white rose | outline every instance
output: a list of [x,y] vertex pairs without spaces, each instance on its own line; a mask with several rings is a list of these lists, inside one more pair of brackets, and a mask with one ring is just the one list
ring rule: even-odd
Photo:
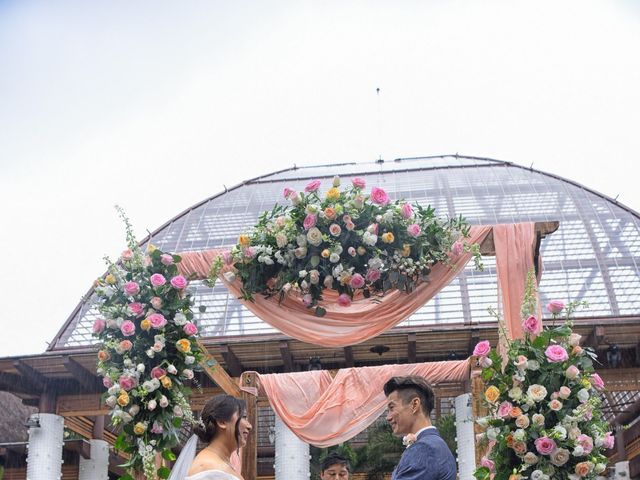
[[130,407],[129,412],[130,415],[134,416],[138,414],[140,410],[140,407],[136,404],[134,404],[134,405]]
[[319,283],[320,275],[318,271],[314,269],[309,272],[309,275],[310,283],[315,285]]
[[108,393],[111,395],[116,395],[120,392],[121,388],[118,384],[116,384],[114,385],[108,389]]
[[543,480],[544,474],[541,470],[534,470],[531,475],[531,480]]
[[492,364],[493,363],[491,359],[490,358],[485,356],[486,357],[481,357],[479,361],[479,364],[481,368],[489,368]]
[[552,452],[550,456],[551,463],[556,466],[561,466],[565,464],[570,458],[570,452],[563,448],[558,448]]
[[537,463],[538,461],[538,457],[532,452],[527,452],[524,456],[524,462],[529,465],[532,465]]
[[162,395],[159,402],[160,407],[165,408],[169,405],[169,402],[166,396]]
[[231,271],[228,271],[223,274],[224,279],[228,282],[231,283],[235,282],[236,278],[236,277],[235,273]]
[[286,246],[288,242],[287,236],[286,235],[282,233],[278,233],[275,238],[276,238],[277,247],[282,248]]
[[300,285],[300,288],[304,291],[306,291],[308,288],[308,282],[305,280],[303,280]]
[[532,416],[532,420],[535,425],[539,426],[543,426],[545,422],[545,417],[542,415],[537,413]]
[[489,424],[488,422],[490,418],[490,417],[485,416],[483,417],[479,417],[476,421],[476,422],[482,429],[487,428]]
[[194,377],[194,372],[190,369],[184,369],[182,373],[183,376],[188,379],[193,379]]
[[329,259],[331,263],[338,263],[340,260],[340,256],[339,254],[334,252],[335,253],[331,253]]
[[580,402],[583,403],[587,402],[590,396],[588,390],[584,389],[580,389],[582,390],[578,391],[577,396]]
[[185,315],[182,313],[176,313],[174,317],[174,323],[177,325],[181,326],[186,324],[187,323],[187,319]]
[[526,433],[523,429],[519,428],[515,430],[515,431],[513,434],[513,438],[517,441],[523,441],[526,437]]
[[112,395],[113,396],[109,396],[105,401],[105,404],[111,408],[114,408],[117,400],[116,397]]
[[526,363],[526,367],[528,370],[535,371],[539,370],[540,366],[539,362],[535,360],[528,360]]
[[374,246],[377,242],[378,238],[377,235],[371,233],[367,231],[363,234],[363,243],[366,245],[370,246]]
[[195,363],[195,357],[193,356],[185,356],[185,363],[189,365]]
[[594,468],[595,473],[598,474],[602,473],[606,470],[607,466],[606,464],[602,463],[597,463]]
[[157,407],[157,403],[155,399],[151,399],[147,404],[147,410],[152,411]]
[[508,396],[514,400],[518,400],[522,398],[522,389],[519,387],[514,387],[508,391]]
[[136,370],[136,371],[140,373],[144,373],[145,369],[145,365],[142,363],[141,363],[137,365]]
[[174,375],[177,373],[177,368],[172,364],[170,364],[167,368],[167,372]]
[[498,428],[492,427],[487,430],[487,439],[496,441],[500,432],[500,431]]
[[573,455],[576,456],[581,456],[585,455],[584,449],[581,445],[577,445],[574,449],[573,451]]
[[553,428],[553,438],[561,440],[565,440],[567,437],[567,431],[563,426],[559,425],[558,425]]
[[547,395],[547,389],[543,386],[538,384],[534,384],[527,389],[527,393],[530,398],[536,402],[542,401]]
[[581,335],[576,333],[572,333],[569,338],[569,345],[572,346],[577,346],[580,344],[581,336]]
[[177,405],[176,404],[173,408],[173,412],[175,416],[180,417],[181,417],[185,414],[184,413],[181,407]]
[[314,246],[319,246],[322,242],[323,240],[321,231],[316,227],[312,227],[307,233],[307,239],[310,244]]
[[123,412],[121,416],[123,423],[127,423],[131,422],[133,418],[132,417],[131,415],[125,412]]
[[306,247],[307,243],[307,239],[305,235],[301,234],[296,237],[296,242],[299,247]]
[[325,278],[323,283],[324,283],[325,288],[332,288],[334,278],[330,275],[327,275]]

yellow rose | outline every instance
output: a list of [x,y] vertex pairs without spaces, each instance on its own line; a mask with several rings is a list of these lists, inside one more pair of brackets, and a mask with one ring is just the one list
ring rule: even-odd
[[393,243],[394,239],[394,237],[393,233],[389,232],[385,232],[387,233],[383,233],[381,237],[382,241],[386,243]]
[[327,192],[326,197],[327,199],[332,200],[336,200],[340,198],[340,192],[338,188],[334,187]]
[[410,255],[411,251],[411,245],[407,244],[405,244],[404,243],[403,248],[400,253],[402,257],[407,257]]
[[244,234],[239,236],[239,243],[243,246],[249,246],[250,242],[250,239],[248,235],[244,235]]
[[105,279],[106,282],[111,285],[115,284],[117,280],[116,281],[116,277],[112,274],[108,274]]
[[184,338],[177,341],[176,344],[178,351],[185,353],[190,353],[191,349],[191,344],[189,340]]
[[117,399],[117,403],[122,407],[124,407],[129,404],[130,399],[128,393],[125,391],[121,391]]
[[500,392],[497,387],[493,386],[490,386],[485,392],[485,397],[490,403],[494,403],[499,397],[500,396]]
[[144,319],[143,321],[142,319],[140,326],[142,330],[149,331],[151,327],[151,323],[149,319]]
[[582,386],[586,389],[588,390],[589,389],[593,386],[592,385],[587,379],[583,379],[581,382]]
[[166,375],[164,375],[159,378],[159,379],[163,387],[169,389],[172,387],[172,382],[170,378]]
[[152,253],[157,249],[153,244],[149,244],[147,247],[147,253],[151,254]]
[[321,252],[321,256],[324,258],[329,258],[330,256],[330,251],[329,249],[325,249]]
[[143,435],[145,432],[147,428],[146,424],[142,422],[137,422],[133,429],[135,434],[138,435]]

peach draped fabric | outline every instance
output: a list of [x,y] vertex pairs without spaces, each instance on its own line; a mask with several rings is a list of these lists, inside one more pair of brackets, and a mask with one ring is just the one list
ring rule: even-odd
[[[429,277],[431,281],[422,283],[409,295],[398,290],[391,291],[376,299],[355,298],[350,307],[341,307],[336,303],[337,291],[325,290],[322,305],[326,310],[326,315],[318,318],[312,309],[305,308],[297,295],[289,294],[280,303],[274,298],[267,299],[256,293],[253,302],[241,300],[244,306],[264,321],[289,336],[313,344],[328,347],[337,347],[357,344],[377,336],[401,322],[410,316],[452,281],[471,258],[471,253],[464,253],[452,259],[452,266],[441,264],[435,265]],[[221,252],[213,250],[201,252],[189,252],[181,254],[183,260],[179,265],[181,272],[186,275],[194,275],[201,278],[206,277],[213,259]],[[469,243],[481,243],[491,231],[491,226],[476,226],[471,228]],[[223,279],[224,283],[234,296],[241,297],[241,283],[237,280],[231,284]]]
[[[498,281],[499,297],[502,301],[502,313],[508,339],[523,338],[521,307],[525,291],[525,286],[528,273],[534,269],[534,258],[536,242],[535,223],[520,223],[518,224],[502,224],[493,226],[493,237],[496,255],[496,265]],[[538,303],[538,318],[541,318],[540,308]]]
[[365,429],[381,415],[386,406],[386,400],[383,390],[383,384],[393,376],[416,375],[425,377],[434,385],[443,382],[463,381],[469,378],[470,372],[469,360],[411,364],[340,369],[334,378],[326,371],[317,371],[277,374],[258,375],[261,388],[267,396],[274,411],[301,440],[319,447],[327,447],[341,443],[353,437]]

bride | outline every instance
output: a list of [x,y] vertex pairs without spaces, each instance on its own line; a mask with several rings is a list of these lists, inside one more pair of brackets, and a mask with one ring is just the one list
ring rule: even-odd
[[[231,454],[245,445],[252,426],[247,419],[246,406],[244,401],[228,395],[217,395],[207,402],[201,413],[202,424],[194,426],[194,435],[186,444],[172,471],[170,480],[242,480],[231,464]],[[194,458],[198,438],[208,445]]]

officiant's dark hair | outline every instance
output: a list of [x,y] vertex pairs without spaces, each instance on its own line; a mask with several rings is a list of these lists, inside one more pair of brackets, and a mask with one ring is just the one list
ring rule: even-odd
[[423,412],[428,419],[432,410],[433,410],[435,397],[433,389],[429,382],[425,378],[417,376],[404,376],[400,377],[393,377],[383,386],[384,392],[387,397],[396,390],[399,396],[402,400],[403,404],[409,403],[412,399],[416,397],[420,399],[421,405]]
[[347,471],[351,472],[351,469],[348,460],[343,456],[336,452],[332,452],[327,455],[322,462],[321,467],[321,472],[323,472],[329,468],[334,465],[344,465]]
[[235,436],[238,446],[240,445],[240,439],[239,424],[240,420],[246,413],[246,401],[225,394],[221,394],[213,397],[206,403],[201,413],[201,424],[195,425],[193,431],[201,441],[208,444],[213,440],[217,432],[218,428],[216,421],[226,422],[230,420],[236,412],[240,414],[235,426]]

